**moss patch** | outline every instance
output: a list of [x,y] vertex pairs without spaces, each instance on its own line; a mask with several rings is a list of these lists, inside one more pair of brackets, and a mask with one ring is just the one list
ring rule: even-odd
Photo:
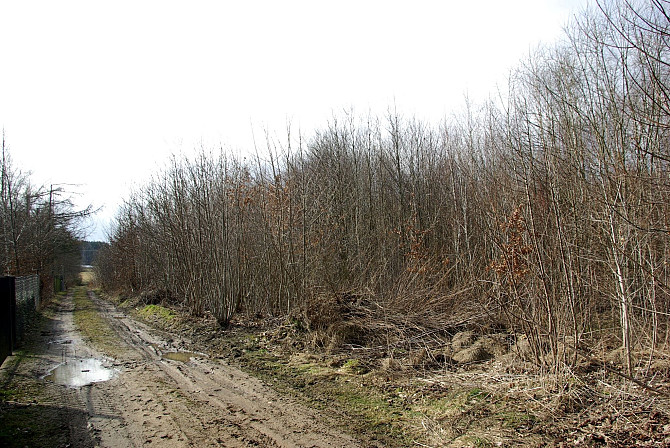
[[159,305],[150,304],[152,305],[147,305],[139,311],[139,315],[143,318],[149,320],[161,320],[167,322],[173,320],[176,315],[172,310]]
[[357,359],[349,359],[344,363],[340,369],[344,373],[355,375],[361,375],[366,373],[370,370],[364,365],[364,363]]

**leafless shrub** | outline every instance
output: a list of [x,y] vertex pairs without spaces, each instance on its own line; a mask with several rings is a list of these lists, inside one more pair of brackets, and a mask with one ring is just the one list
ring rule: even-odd
[[[584,350],[597,357],[605,339],[622,348],[624,369],[632,375],[667,352],[670,341],[669,216],[668,89],[670,72],[666,2],[654,0],[645,2],[609,2],[577,19],[562,44],[535,52],[512,75],[504,100],[477,108],[469,103],[461,116],[435,127],[393,114],[383,117],[338,116],[308,139],[288,133],[285,143],[267,139],[267,147],[248,162],[223,154],[203,154],[192,160],[174,160],[168,169],[128,201],[119,214],[110,247],[100,263],[104,281],[138,291],[165,289],[197,315],[210,311],[224,326],[237,312],[282,316],[298,314],[320,336],[321,346],[366,343],[391,356],[398,349],[413,351],[444,345],[456,333],[468,329],[484,334],[506,331],[517,336],[517,349],[545,371],[576,367]],[[365,329],[365,341],[354,338],[355,328]],[[642,359],[635,348],[642,344],[648,349]]]

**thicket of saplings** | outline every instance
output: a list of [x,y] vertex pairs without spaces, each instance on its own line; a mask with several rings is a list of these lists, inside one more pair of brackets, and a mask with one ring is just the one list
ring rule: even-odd
[[[535,364],[548,370],[578,363],[578,354],[620,349],[620,368],[634,375],[668,353],[669,321],[670,142],[669,21],[664,0],[637,3],[613,2],[580,17],[560,45],[536,52],[511,76],[509,90],[488,105],[467,108],[460,116],[436,125],[398,116],[368,117],[344,114],[308,138],[288,134],[283,145],[270,140],[264,152],[243,160],[225,153],[178,159],[124,203],[111,236],[111,245],[99,258],[100,277],[107,288],[154,292],[186,306],[195,316],[211,312],[223,326],[237,313],[302,316],[311,330],[341,331],[343,343],[364,344],[376,336],[412,339],[415,343],[473,322],[527,338]],[[345,316],[366,323],[351,330],[343,321]]]

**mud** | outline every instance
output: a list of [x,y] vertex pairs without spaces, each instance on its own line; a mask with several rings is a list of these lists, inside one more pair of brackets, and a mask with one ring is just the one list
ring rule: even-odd
[[[89,300],[113,332],[115,358],[99,351],[76,330],[73,320],[73,301],[71,297],[63,298],[47,327],[41,331],[41,341],[30,356],[4,364],[11,366],[11,371],[2,372],[9,385],[31,382],[43,391],[26,399],[32,401],[39,395],[37,406],[47,408],[63,422],[70,421],[69,430],[63,429],[68,443],[53,446],[90,447],[138,447],[142,446],[181,447],[353,447],[360,446],[357,440],[331,426],[318,412],[274,391],[271,387],[218,359],[180,351],[184,338],[177,343],[167,334],[163,334],[131,318],[89,292]],[[68,367],[75,371],[64,374],[66,378],[79,377],[101,368],[114,373],[108,380],[73,386],[68,378],[65,387],[54,383]],[[16,397],[7,412],[21,405]],[[163,359],[166,355],[180,357],[177,361]]]

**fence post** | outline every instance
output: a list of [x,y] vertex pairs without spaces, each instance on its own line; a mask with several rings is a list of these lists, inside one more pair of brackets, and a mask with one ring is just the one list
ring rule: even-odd
[[16,333],[15,322],[16,309],[15,286],[15,278],[8,276],[0,278],[0,364],[4,361],[7,356],[11,355],[15,342]]
[[64,277],[61,275],[55,275],[54,278],[54,293],[62,292],[65,291]]

